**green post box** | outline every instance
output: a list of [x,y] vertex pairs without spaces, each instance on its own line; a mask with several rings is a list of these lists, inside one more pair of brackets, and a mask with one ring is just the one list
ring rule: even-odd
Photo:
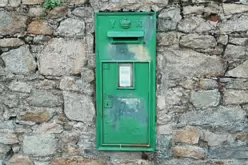
[[111,12],[107,13],[101,12],[96,14],[96,94],[97,116],[97,146],[98,150],[135,151],[154,151],[156,144],[156,56],[156,14],[149,12],[129,12],[125,13],[121,12]]

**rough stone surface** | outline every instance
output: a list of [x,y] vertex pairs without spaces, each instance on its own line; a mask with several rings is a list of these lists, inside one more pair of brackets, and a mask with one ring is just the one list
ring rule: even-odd
[[64,100],[65,101],[64,106],[65,115],[71,120],[73,120],[85,122],[92,122],[95,113],[94,106],[92,100],[88,97],[84,95],[80,95],[75,93],[65,92],[63,92]]
[[8,0],[0,0],[0,7],[4,7],[7,6],[8,2]]
[[50,26],[49,25],[46,21],[42,21],[38,20],[39,21],[35,21],[31,22],[28,26],[28,30],[27,28],[28,33],[34,34],[49,35],[53,33],[53,28]]
[[173,155],[175,157],[183,157],[187,158],[200,159],[204,159],[206,156],[205,152],[202,148],[194,146],[177,146],[172,149]]
[[238,148],[232,147],[223,147],[219,148],[214,148],[210,149],[209,154],[210,157],[214,159],[214,158],[227,159],[246,159],[248,156],[248,147],[236,147]]
[[2,54],[1,56],[4,62],[5,62],[6,68],[9,71],[16,74],[29,74],[34,72],[36,68],[36,64],[34,58],[31,54],[27,46],[23,46],[21,47]]
[[55,154],[57,149],[57,141],[54,135],[50,134],[38,134],[36,135],[28,136],[24,136],[23,145],[23,152],[28,155],[39,156],[47,156]]
[[[34,17],[38,17],[43,15],[44,11],[45,10],[41,7],[32,7],[34,8],[30,8],[28,14],[29,16]],[[34,28],[31,30],[35,31],[34,27],[35,28],[34,24],[35,25],[36,24],[37,27],[38,25],[37,21],[36,23],[33,23],[32,27],[33,26],[32,28]],[[40,26],[38,27],[43,27],[41,26]]]
[[[199,76],[214,76],[223,75],[225,70],[225,65],[223,61],[218,57],[214,56],[208,56],[204,54],[198,53],[194,51],[188,50],[180,51],[182,50],[175,50],[167,49],[165,54],[164,52],[164,60],[166,62],[162,65],[165,65],[163,69],[166,70],[167,73],[170,78],[174,77],[176,78],[182,76],[188,77]],[[211,65],[213,67],[208,67]]]
[[227,135],[217,134],[213,133],[209,131],[204,130],[204,132],[203,130],[200,137],[203,141],[207,142],[208,146],[214,147],[212,146],[217,146],[221,145],[225,143],[228,143],[229,139],[231,139],[231,137]]
[[13,132],[9,132],[0,130],[0,143],[5,144],[15,144],[19,142],[17,135]]
[[213,106],[217,106],[219,104],[220,98],[220,92],[219,94],[218,90],[207,90],[205,91],[194,91],[191,93],[191,97],[190,99],[193,104],[196,108],[204,108]]
[[248,78],[248,71],[247,73],[248,69],[248,61],[245,61],[245,62],[233,69],[228,71],[226,74],[226,76],[237,77],[244,78]]
[[69,18],[65,20],[60,23],[60,25],[56,31],[55,34],[60,36],[75,37],[83,37],[84,35],[85,25],[84,21],[77,19],[71,18]]
[[0,28],[0,36],[3,35],[12,35],[18,33],[23,33],[25,31],[27,18],[28,17],[20,15],[3,11],[0,11],[0,23],[1,21]]
[[9,5],[12,7],[17,7],[21,4],[21,0],[9,0]]
[[14,157],[13,155],[9,161],[8,165],[33,165],[33,164],[30,159],[26,156],[20,155],[14,155]]
[[179,124],[181,125],[185,125],[187,124],[197,126],[201,125],[214,127],[217,128],[230,131],[241,131],[246,126],[242,123],[246,121],[245,114],[247,113],[239,107],[237,106],[227,107],[221,106],[216,110],[211,110],[196,112],[190,112],[183,114],[179,120]]
[[54,107],[59,106],[61,105],[61,101],[60,97],[53,94],[51,92],[39,90],[35,90],[33,91],[32,91],[31,95],[27,100],[27,102],[31,105],[41,107]]
[[9,84],[9,88],[10,90],[18,92],[31,93],[32,86],[31,86],[24,82],[14,81]]
[[227,15],[235,14],[240,13],[246,12],[248,11],[248,7],[247,5],[237,4],[228,4],[224,3],[223,6],[224,13]]
[[22,4],[29,5],[40,4],[44,2],[46,0],[22,0]]
[[83,66],[85,62],[85,43],[78,40],[68,40],[68,41],[61,38],[58,39],[52,39],[40,54],[39,65],[40,73],[46,75],[55,75],[59,76],[61,75],[78,74],[80,73]]
[[224,97],[223,99],[225,104],[241,104],[248,103],[248,95],[247,91],[239,90],[225,90],[224,93]]
[[237,46],[229,44],[228,44],[226,48],[224,56],[226,57],[224,58],[233,59],[238,59],[244,57],[246,53],[246,48],[242,46]]
[[226,34],[233,32],[233,31],[236,32],[247,31],[248,29],[248,27],[246,26],[248,22],[248,17],[247,15],[243,15],[235,19],[228,20],[224,22],[221,24],[220,25],[220,31],[223,33],[228,33]]
[[101,161],[92,159],[88,159],[80,157],[74,157],[72,158],[57,158],[52,161],[52,165],[74,165],[75,163],[77,164],[92,165],[105,165],[106,163],[105,161]]
[[202,89],[209,90],[218,88],[218,84],[216,80],[210,79],[201,79],[199,82],[199,87]]
[[0,47],[9,48],[13,48],[21,46],[25,44],[23,41],[17,38],[7,38],[5,39],[0,39]]
[[21,116],[21,120],[34,122],[39,123],[48,122],[50,118],[51,118],[49,113],[46,111],[42,111],[40,112],[26,112]]
[[168,8],[170,9],[166,9],[162,10],[160,14],[159,13],[158,21],[159,19],[158,26],[158,30],[161,31],[175,30],[179,21],[181,20],[180,9],[181,8]]
[[205,49],[215,47],[217,44],[215,38],[213,36],[207,35],[190,34],[184,36],[182,36],[180,40],[180,44],[182,47],[186,47],[196,49]]
[[193,127],[187,127],[183,129],[182,130],[176,131],[174,138],[174,142],[178,142],[190,144],[197,144],[199,140],[200,135],[197,129]]

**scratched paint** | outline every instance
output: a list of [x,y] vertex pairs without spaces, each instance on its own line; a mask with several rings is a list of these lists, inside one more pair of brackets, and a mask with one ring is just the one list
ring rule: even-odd
[[146,126],[147,126],[148,122],[148,116],[147,112],[145,108],[145,104],[143,99],[133,98],[124,98],[116,97],[112,96],[111,100],[113,105],[111,109],[110,110],[108,115],[111,121],[112,124],[113,122],[113,127],[116,129],[118,129],[119,124],[120,120],[131,119],[132,119],[139,122],[141,125]]
[[109,55],[111,59],[116,60],[131,60],[135,59],[135,54],[133,52],[129,51],[127,44],[110,44],[109,47]]
[[131,52],[134,54],[135,54],[136,61],[137,60],[142,62],[146,61],[150,61],[151,59],[150,55],[149,57],[149,52],[145,46],[143,45],[128,45],[128,48],[130,51]]
[[152,16],[150,17],[146,17],[144,21],[145,23],[144,22],[145,31],[145,35],[144,39],[146,42],[147,43],[150,41],[154,34],[156,30],[156,26],[154,25],[156,25],[155,21]]

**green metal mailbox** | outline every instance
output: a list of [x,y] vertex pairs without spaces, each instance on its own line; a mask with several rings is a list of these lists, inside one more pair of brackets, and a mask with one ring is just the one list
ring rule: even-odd
[[101,12],[96,14],[96,94],[97,116],[97,146],[98,150],[139,151],[154,151],[156,144],[156,56],[156,13],[148,12],[111,12],[107,13]]

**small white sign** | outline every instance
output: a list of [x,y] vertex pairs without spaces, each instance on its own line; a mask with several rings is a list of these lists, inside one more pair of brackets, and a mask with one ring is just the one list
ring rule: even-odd
[[124,65],[119,65],[119,86],[122,87],[131,87],[132,85],[132,69],[131,65],[125,64],[126,65],[122,64]]

